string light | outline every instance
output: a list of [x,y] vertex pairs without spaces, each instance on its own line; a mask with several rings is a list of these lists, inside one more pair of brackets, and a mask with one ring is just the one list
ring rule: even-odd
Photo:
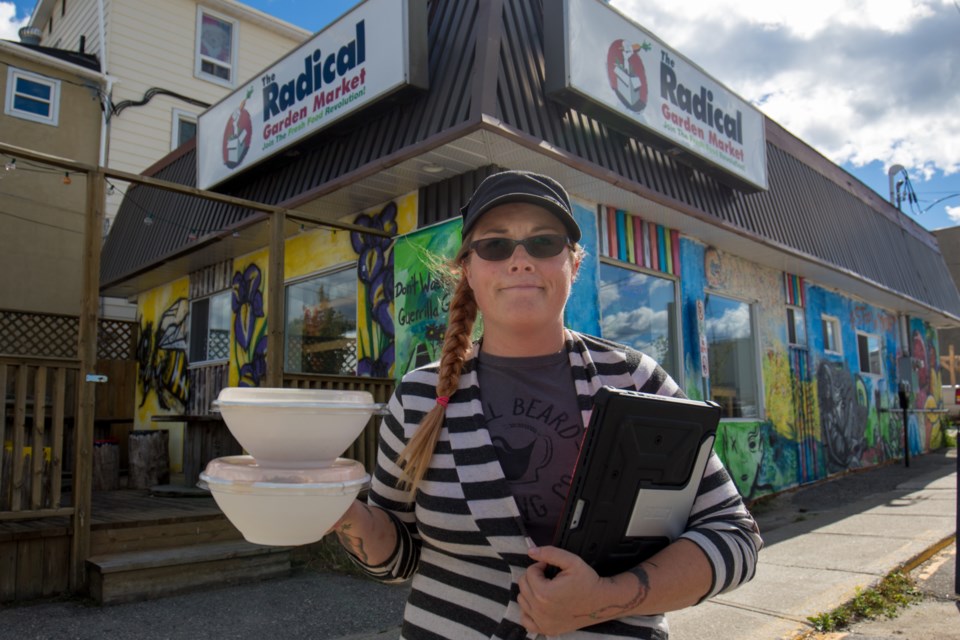
[[68,185],[72,184],[72,180],[69,174],[70,173],[65,171],[64,176],[62,181],[64,185]]
[[197,240],[198,236],[196,229],[192,228],[189,233],[187,237],[188,241],[193,241]]
[[146,216],[143,220],[143,224],[147,226],[149,226],[153,225],[154,221],[154,215],[152,212],[148,212]]
[[8,171],[12,171],[16,170],[16,158],[11,158],[5,165],[5,170]]
[[240,238],[240,232],[236,230],[234,230],[231,235],[233,239],[234,238]]

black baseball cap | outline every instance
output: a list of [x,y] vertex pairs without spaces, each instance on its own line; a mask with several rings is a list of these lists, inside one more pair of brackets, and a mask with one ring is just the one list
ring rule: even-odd
[[488,176],[478,187],[467,204],[460,209],[463,220],[462,237],[466,236],[473,228],[485,212],[497,206],[510,203],[523,202],[540,206],[554,215],[565,225],[569,239],[573,242],[578,242],[581,237],[581,231],[573,216],[568,194],[564,188],[554,179],[544,175],[518,170],[508,170]]

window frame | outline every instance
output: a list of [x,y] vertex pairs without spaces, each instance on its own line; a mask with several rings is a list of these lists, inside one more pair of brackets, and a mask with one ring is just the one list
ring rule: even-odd
[[[806,322],[805,308],[794,305],[786,305],[787,331],[787,344],[791,347],[800,349],[804,349],[808,348],[809,340]],[[791,330],[795,330],[796,324],[796,315],[798,312],[801,316],[801,320],[800,324],[803,328],[803,341],[791,340]],[[793,321],[791,324],[791,313],[794,315]],[[792,337],[796,338],[796,334]]]
[[[198,118],[197,114],[178,108],[172,108],[172,115],[171,138],[171,151],[185,143],[178,140],[179,126],[181,121],[191,121],[196,127],[198,122]],[[195,132],[194,138],[197,136]]]
[[[11,66],[8,69],[4,113],[9,116],[55,127],[59,126],[59,106],[61,91],[61,80]],[[16,94],[16,87],[18,78],[34,83],[47,86],[52,93],[49,101],[50,109],[50,115],[45,117],[31,112],[18,109],[13,105]],[[32,96],[26,96],[33,100],[44,102]]]
[[[670,363],[675,370],[668,373],[680,387],[684,387],[684,374],[683,359],[684,349],[682,319],[682,303],[679,277],[658,271],[642,267],[633,263],[620,261],[603,255],[599,261],[601,265],[606,265],[662,279],[670,282],[673,287],[673,293],[676,310],[673,321],[669,329],[672,338],[675,342],[675,350],[674,354],[676,362]],[[600,324],[600,332],[602,336],[603,311],[598,303],[598,312]],[[598,286],[602,285],[600,278],[601,269],[597,270]]]
[[[232,330],[233,318],[232,299],[233,289],[224,289],[203,296],[199,296],[190,300],[189,319],[189,329],[187,339],[189,368],[215,364],[227,363],[230,359],[230,341],[229,334]],[[222,358],[208,358],[210,350],[209,334],[210,330],[210,315],[214,307],[209,302],[218,297],[225,297],[229,319],[228,326],[228,348],[226,356]],[[204,343],[205,357],[201,359],[195,358],[194,347],[194,311],[197,304],[204,301],[208,301]]]
[[[826,314],[821,314],[821,330],[823,337],[823,342],[824,352],[827,354],[842,356],[843,352],[842,336],[841,331],[841,325],[838,317]],[[826,331],[823,329],[826,323],[833,325],[834,329],[833,335],[836,339],[835,349],[830,349],[828,344]]]
[[[757,396],[756,400],[757,416],[750,416],[730,417],[722,416],[722,420],[728,422],[757,422],[766,420],[765,392],[763,376],[760,335],[759,304],[757,300],[742,297],[706,288],[704,292],[704,310],[706,316],[708,299],[712,296],[748,305],[750,317],[750,329],[753,348],[753,377]],[[713,376],[711,375],[708,387],[709,391],[708,398],[712,398],[713,384]],[[709,358],[708,366],[712,365],[713,359]],[[708,345],[709,350],[709,337],[706,337]]]
[[[197,9],[195,40],[195,63],[194,74],[196,78],[231,88],[236,86],[239,32],[239,21],[228,16],[198,4]],[[203,19],[204,15],[231,25],[231,45],[229,69],[229,80],[207,72],[203,70],[203,62],[207,61],[217,66],[226,66],[223,61],[207,57],[202,54],[201,39],[203,31]]]
[[[878,378],[883,377],[883,344],[880,335],[866,331],[856,330],[857,346],[857,353],[859,373],[862,375]],[[871,366],[869,344],[871,338],[876,340],[878,357],[877,365],[879,370],[875,372]],[[864,369],[864,364],[861,358],[861,354],[860,341],[861,337],[867,339],[867,370]]]
[[284,326],[283,363],[283,371],[292,375],[318,375],[341,376],[357,376],[357,365],[354,366],[352,373],[315,373],[299,371],[292,371],[286,367],[289,360],[289,340],[290,333],[287,328],[289,320],[288,293],[289,287],[313,280],[346,272],[351,273],[355,287],[354,292],[354,330],[356,334],[356,349],[359,350],[359,332],[358,321],[360,300],[359,295],[360,284],[357,275],[357,261],[339,263],[286,280],[283,282],[284,294],[283,320]]

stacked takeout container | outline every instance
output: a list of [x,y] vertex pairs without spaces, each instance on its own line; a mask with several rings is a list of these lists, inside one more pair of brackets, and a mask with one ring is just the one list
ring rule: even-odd
[[249,542],[266,545],[293,546],[318,541],[337,522],[370,479],[361,463],[340,457],[361,432],[373,414],[383,409],[368,392],[356,391],[268,388],[224,388],[216,402],[227,426],[248,455],[223,457],[212,460],[200,476],[201,484],[209,488],[221,510]]

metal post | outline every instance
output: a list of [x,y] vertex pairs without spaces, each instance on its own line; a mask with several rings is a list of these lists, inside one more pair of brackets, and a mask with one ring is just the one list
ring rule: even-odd
[[909,452],[909,438],[908,431],[909,427],[908,418],[908,411],[907,407],[903,407],[903,420],[904,442],[904,457],[905,467],[910,467]]
[[911,386],[909,382],[902,380],[898,386],[898,395],[899,405],[903,413],[904,455],[905,466],[909,468],[909,428],[908,415],[910,402]]

